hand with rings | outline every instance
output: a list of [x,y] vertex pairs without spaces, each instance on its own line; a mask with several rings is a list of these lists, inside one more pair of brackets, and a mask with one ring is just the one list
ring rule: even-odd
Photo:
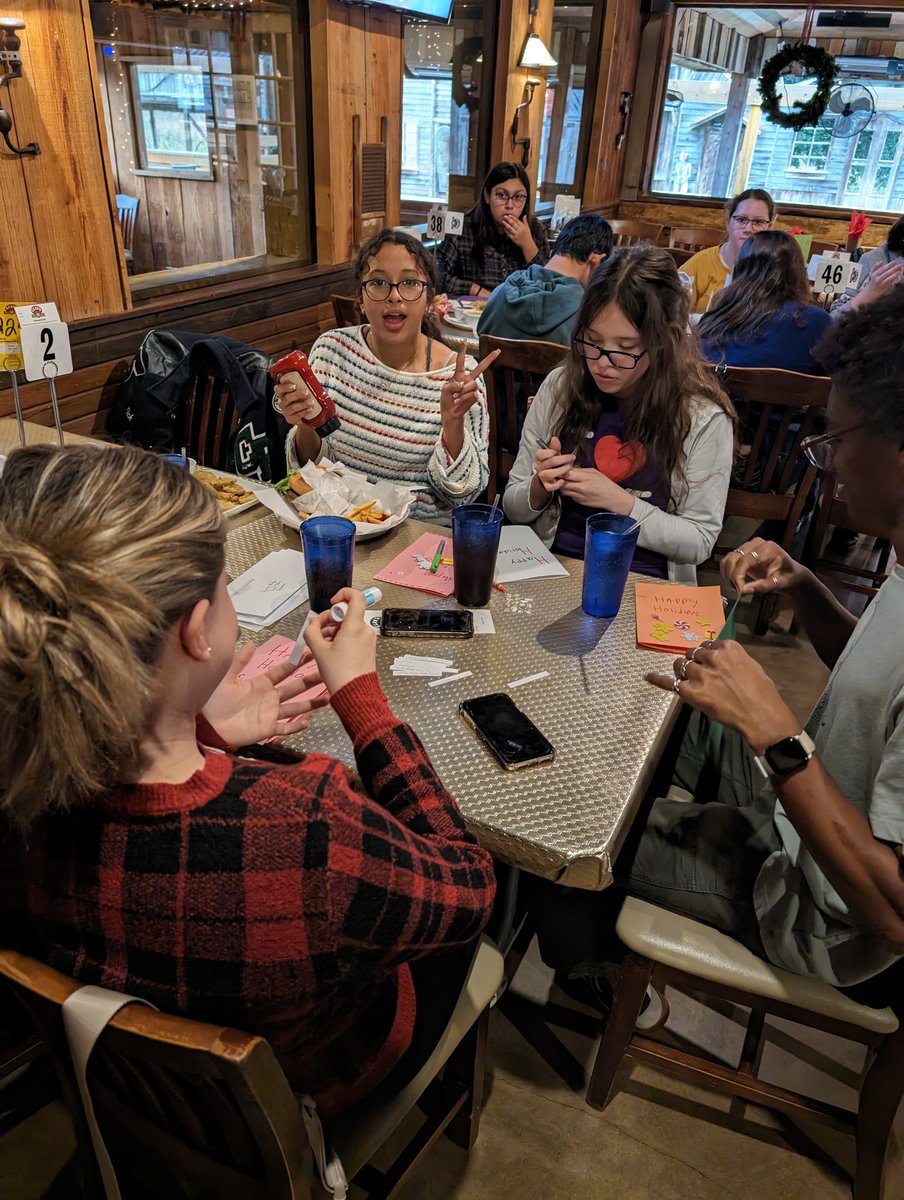
[[724,556],[721,565],[721,574],[741,594],[758,594],[786,590],[799,582],[806,571],[777,543],[754,537]]

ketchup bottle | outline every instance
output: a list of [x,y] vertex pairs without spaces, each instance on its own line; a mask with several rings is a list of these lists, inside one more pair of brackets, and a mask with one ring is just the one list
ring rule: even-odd
[[300,350],[294,350],[269,367],[269,373],[276,382],[294,382],[297,386],[301,383],[305,384],[320,407],[316,416],[303,422],[314,430],[320,437],[324,437],[340,428],[341,423],[337,415],[334,403],[317,378],[306,355]]

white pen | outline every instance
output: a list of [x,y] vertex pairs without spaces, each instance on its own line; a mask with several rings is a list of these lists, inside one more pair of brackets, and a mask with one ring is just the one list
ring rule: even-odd
[[[294,666],[299,665],[305,649],[304,634],[316,614],[312,611],[308,611],[289,657],[289,663]],[[382,598],[382,591],[376,587],[364,588],[365,607],[370,608],[379,603]],[[347,613],[348,607],[347,603],[343,601],[332,606],[330,613],[332,620],[338,624],[343,621]]]

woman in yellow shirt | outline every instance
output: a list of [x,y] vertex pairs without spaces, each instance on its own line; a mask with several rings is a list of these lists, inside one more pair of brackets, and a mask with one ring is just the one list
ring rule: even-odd
[[709,247],[692,256],[680,269],[694,281],[690,294],[690,312],[701,314],[706,311],[713,296],[724,287],[728,276],[733,269],[740,249],[751,235],[771,227],[776,211],[775,203],[769,193],[762,189],[752,188],[744,191],[729,201],[726,208],[727,241],[719,246]]

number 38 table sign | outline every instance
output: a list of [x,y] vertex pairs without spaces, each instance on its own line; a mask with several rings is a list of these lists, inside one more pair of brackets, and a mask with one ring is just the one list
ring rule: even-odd
[[427,226],[428,237],[432,238],[441,237],[447,235],[460,236],[463,231],[464,214],[440,208],[431,208],[428,213]]

